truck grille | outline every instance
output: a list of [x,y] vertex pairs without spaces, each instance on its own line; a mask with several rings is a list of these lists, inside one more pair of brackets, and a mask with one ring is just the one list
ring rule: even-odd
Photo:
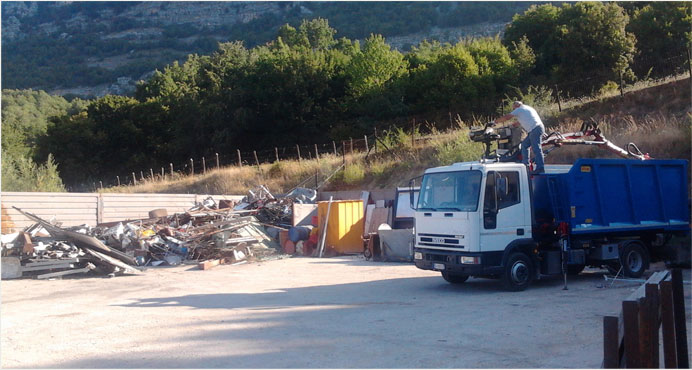
[[460,245],[460,240],[453,235],[439,234],[430,234],[422,233],[418,235],[418,245],[425,246],[451,247],[454,248],[464,248],[463,245]]

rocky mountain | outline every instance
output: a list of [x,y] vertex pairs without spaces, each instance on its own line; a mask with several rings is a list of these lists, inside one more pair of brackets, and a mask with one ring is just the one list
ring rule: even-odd
[[424,39],[454,41],[467,36],[485,36],[498,34],[515,13],[525,10],[531,3],[495,2],[192,2],[70,2],[13,2],[2,2],[2,88],[22,89],[27,88],[46,90],[53,94],[80,96],[84,97],[132,93],[138,80],[146,79],[156,70],[175,61],[183,62],[190,53],[207,54],[215,50],[219,42],[242,40],[250,47],[274,39],[279,26],[286,23],[298,25],[302,19],[325,17],[338,32],[336,36],[362,40],[371,33],[383,34],[393,47],[406,50]]

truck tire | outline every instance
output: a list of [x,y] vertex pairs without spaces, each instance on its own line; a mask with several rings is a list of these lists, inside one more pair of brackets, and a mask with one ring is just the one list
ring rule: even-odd
[[649,265],[649,257],[645,248],[638,242],[630,242],[623,245],[620,261],[623,268],[623,274],[628,277],[637,278],[641,277]]
[[505,266],[502,278],[503,284],[506,289],[512,291],[523,291],[529,286],[533,279],[534,275],[534,268],[533,264],[528,256],[521,252],[515,252],[509,256],[508,260]]
[[468,280],[469,276],[467,275],[458,274],[450,273],[444,271],[441,273],[443,278],[448,282],[452,284],[459,284],[463,283]]

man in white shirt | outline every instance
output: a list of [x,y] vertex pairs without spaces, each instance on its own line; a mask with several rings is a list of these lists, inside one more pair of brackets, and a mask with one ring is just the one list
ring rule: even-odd
[[520,125],[528,134],[526,138],[522,141],[521,146],[522,162],[528,166],[529,160],[529,146],[533,150],[536,167],[533,173],[540,173],[544,172],[544,156],[541,147],[541,140],[542,136],[545,132],[545,128],[538,114],[534,108],[524,104],[520,101],[513,102],[513,111],[495,120],[496,123],[501,123],[513,119],[517,119],[513,124],[515,127]]

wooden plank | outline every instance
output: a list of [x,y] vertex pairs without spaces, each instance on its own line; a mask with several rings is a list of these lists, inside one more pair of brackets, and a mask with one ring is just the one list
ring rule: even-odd
[[654,273],[650,278],[646,280],[645,284],[642,284],[638,289],[625,299],[625,301],[630,301],[637,302],[640,298],[645,297],[646,289],[646,283],[652,283],[656,284],[663,280],[667,277],[668,273],[667,271],[660,271]]
[[672,269],[673,312],[674,314],[676,348],[678,368],[689,368],[687,341],[684,294],[681,269]]
[[651,299],[646,297],[642,297],[639,301],[639,351],[640,367],[647,368],[653,368],[652,361],[652,346],[651,329],[652,325],[651,318],[652,314]]
[[215,259],[213,260],[209,260],[201,262],[198,265],[199,269],[204,270],[208,270],[220,264],[226,263],[224,259]]
[[89,271],[93,269],[95,267],[92,265],[79,269],[74,269],[57,272],[50,273],[39,275],[38,274],[37,279],[46,279],[73,274],[82,273],[88,272]]
[[66,259],[44,260],[40,260],[36,261],[34,260],[24,265],[27,267],[40,266],[45,265],[49,265],[59,263],[77,263],[79,262],[79,258],[70,258]]
[[37,266],[23,266],[22,268],[22,272],[46,270],[64,268],[70,268],[74,267],[74,264],[70,263],[57,263],[53,264],[48,264]]
[[618,323],[618,316],[604,316],[603,324],[604,352],[603,368],[619,368],[619,356]]
[[673,296],[672,281],[662,281],[660,285],[661,320],[662,324],[662,335],[664,358],[664,368],[677,368],[676,340],[675,331],[675,327],[673,307]]
[[659,286],[660,282],[654,283],[646,283],[646,297],[651,300],[651,309],[650,316],[651,324],[650,328],[651,346],[651,368],[660,368],[660,356],[659,354],[660,350],[659,329],[661,325],[660,314],[661,316]]
[[639,315],[639,311],[638,302],[630,300],[622,302],[622,308],[624,324],[624,346],[625,366],[628,368],[641,368],[639,341],[639,325],[638,321]]

